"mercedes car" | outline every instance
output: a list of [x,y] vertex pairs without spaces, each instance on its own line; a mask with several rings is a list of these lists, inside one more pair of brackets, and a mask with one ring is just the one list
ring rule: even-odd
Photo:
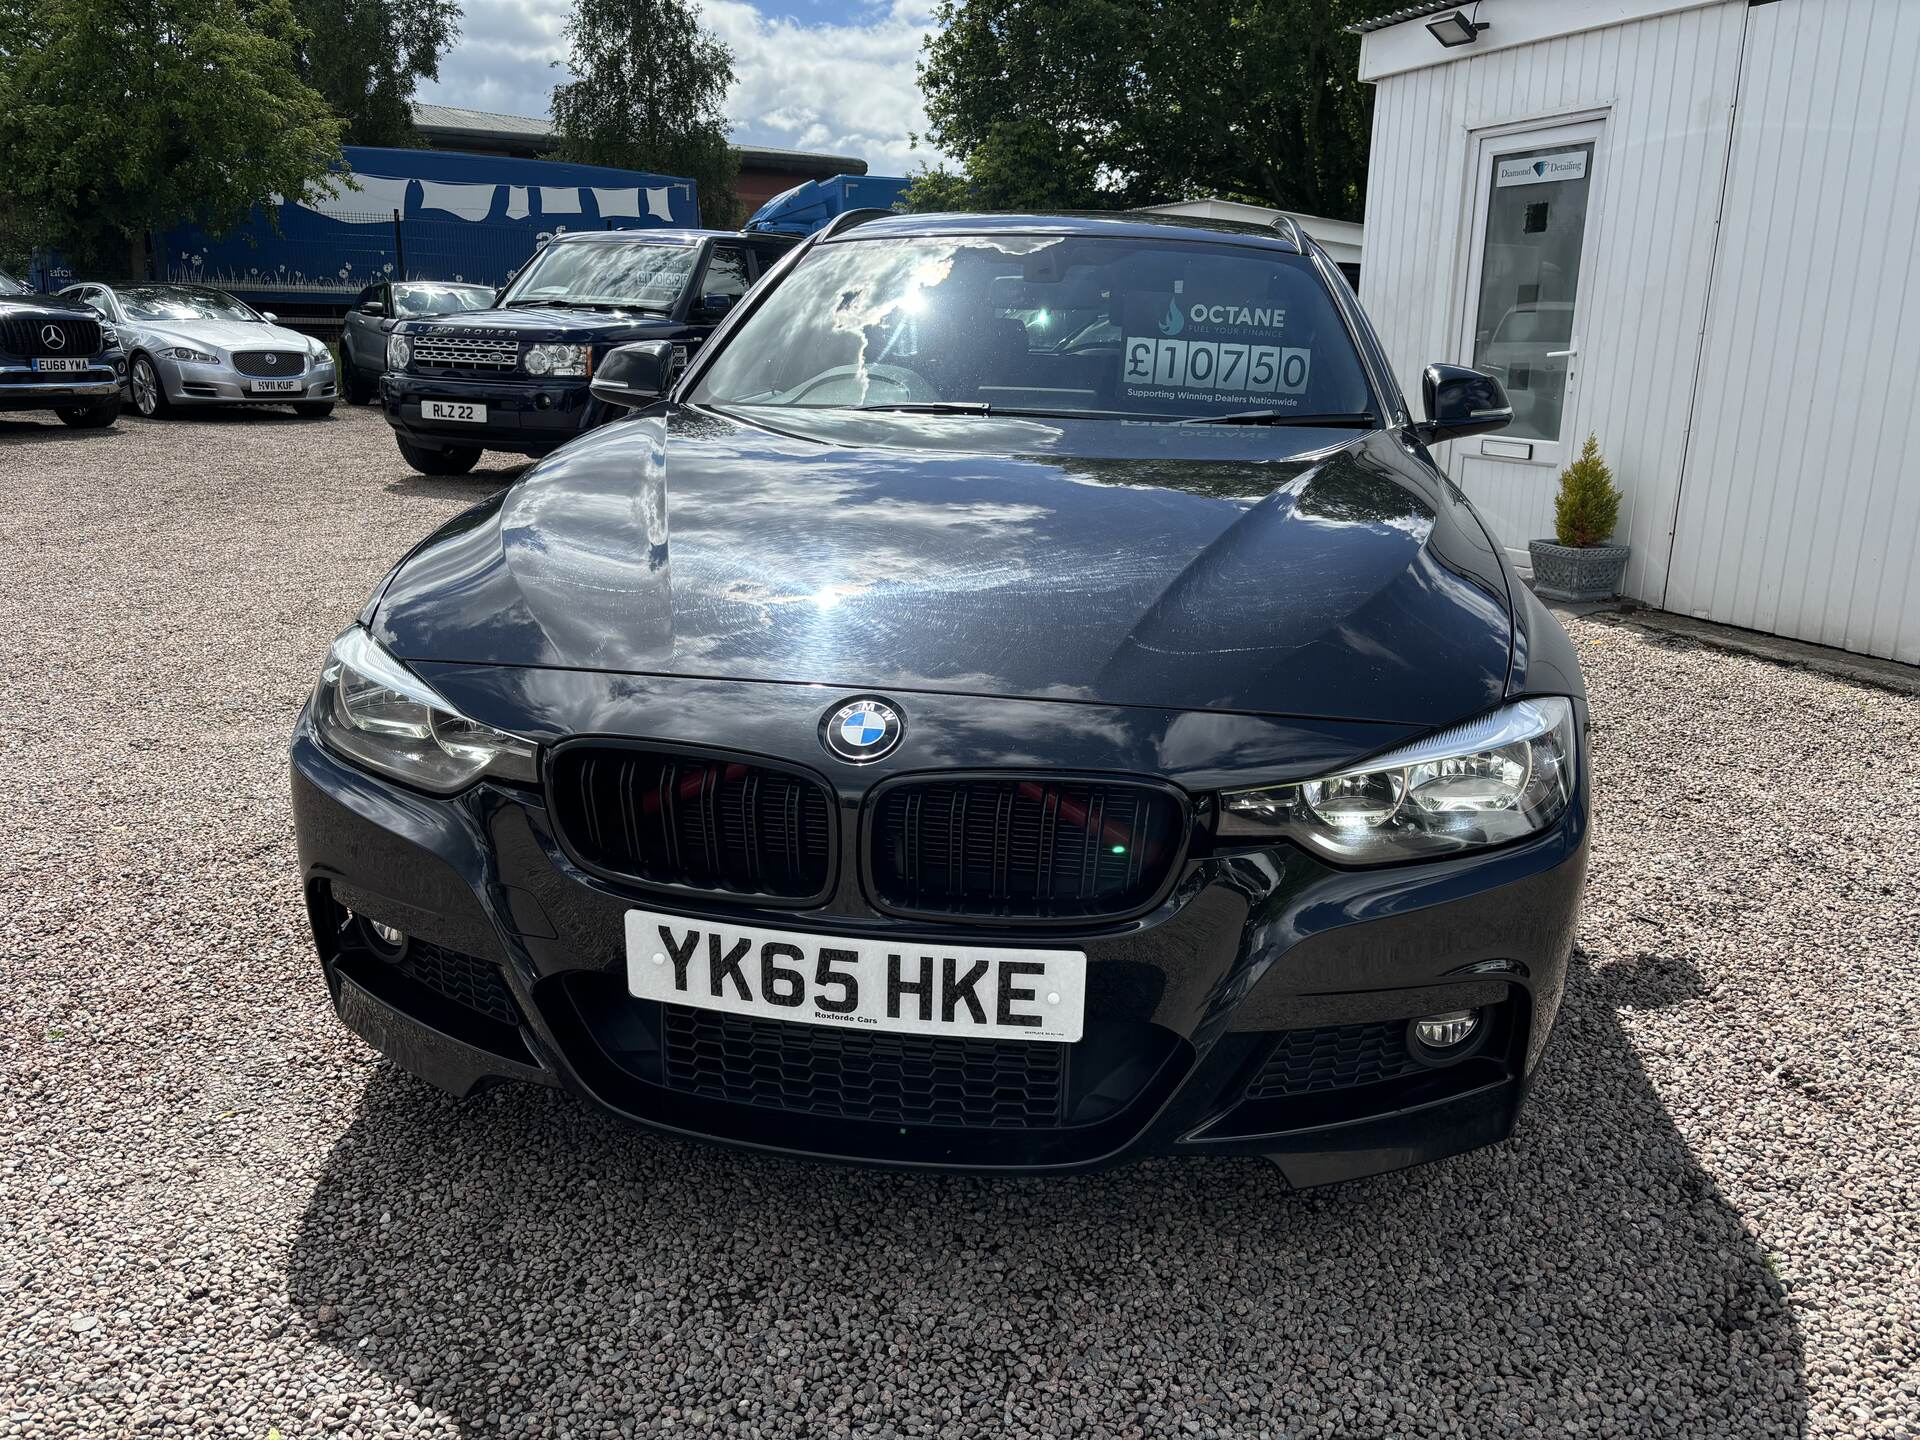
[[127,356],[125,385],[135,411],[146,419],[164,419],[180,408],[202,405],[291,405],[297,414],[318,419],[331,413],[338,395],[332,352],[320,341],[278,325],[272,312],[260,312],[223,290],[194,284],[148,283],[114,286],[88,283],[70,286],[61,293],[88,306],[117,329]]
[[619,346],[595,365],[594,393],[627,414],[560,449],[402,555],[325,656],[290,749],[300,874],[321,970],[340,1019],[398,1065],[458,1095],[501,1080],[556,1086],[645,1127],[769,1152],[883,1166],[1059,1173],[1150,1154],[1268,1156],[1301,1188],[1455,1155],[1511,1132],[1560,1006],[1589,849],[1588,706],[1574,650],[1433,456],[1435,444],[1507,423],[1498,382],[1451,364],[1427,367],[1415,418],[1350,287],[1305,232],[1168,218],[851,215],[791,252],[681,371],[666,340]]
[[115,330],[69,299],[41,294],[13,276],[0,271],[0,414],[40,410],[51,410],[66,426],[84,429],[112,426],[121,407],[120,384],[125,365]]

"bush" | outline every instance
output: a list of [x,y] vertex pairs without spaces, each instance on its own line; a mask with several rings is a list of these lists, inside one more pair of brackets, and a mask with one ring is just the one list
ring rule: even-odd
[[1609,543],[1616,525],[1622,495],[1612,482],[1612,473],[1601,457],[1596,437],[1590,434],[1578,459],[1563,471],[1555,504],[1556,539],[1561,546],[1585,548]]

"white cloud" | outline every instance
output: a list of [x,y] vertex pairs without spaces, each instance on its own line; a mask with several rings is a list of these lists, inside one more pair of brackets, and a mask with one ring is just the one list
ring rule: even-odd
[[[903,174],[943,158],[923,142],[918,148],[908,138],[927,129],[916,69],[924,36],[931,31],[931,0],[885,0],[853,8],[847,19],[811,24],[790,16],[768,14],[746,0],[703,0],[703,22],[735,52],[735,80],[725,107],[736,141],[833,152],[863,157],[874,174]],[[420,87],[421,100],[522,115],[547,115],[552,88],[566,78],[563,29],[568,9],[550,0],[466,0],[462,40],[442,61],[440,82]]]

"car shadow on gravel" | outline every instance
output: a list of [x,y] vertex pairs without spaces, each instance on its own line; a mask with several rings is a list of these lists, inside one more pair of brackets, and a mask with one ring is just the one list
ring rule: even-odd
[[1520,1132],[1506,1145],[1414,1171],[1297,1195],[1263,1162],[1154,1161],[1085,1177],[1007,1180],[847,1171],[704,1148],[637,1132],[554,1092],[501,1088],[459,1105],[383,1064],[317,1181],[289,1255],[289,1294],[320,1342],[472,1433],[620,1434],[649,1425],[771,1434],[1188,1433],[1348,1436],[1452,1434],[1789,1436],[1804,1433],[1807,1403],[1801,1342],[1767,1257],[1681,1140],[1628,1041],[1635,1011],[1698,998],[1701,978],[1685,960],[1651,954],[1598,967],[1579,955],[1558,1030]]
[[107,439],[114,435],[113,427],[86,429],[69,426],[49,412],[43,422],[37,419],[0,419],[0,448],[14,445],[56,442],[74,444]]
[[451,477],[435,477],[407,473],[383,486],[387,493],[395,496],[480,499],[510,485],[529,469],[533,462],[529,460],[516,460],[488,466],[484,461],[468,474]]

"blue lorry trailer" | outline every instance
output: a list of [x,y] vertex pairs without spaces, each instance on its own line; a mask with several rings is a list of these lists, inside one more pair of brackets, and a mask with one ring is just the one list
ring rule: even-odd
[[821,180],[803,183],[770,199],[748,219],[743,229],[751,233],[776,233],[803,237],[816,231],[838,215],[854,208],[897,209],[910,181],[903,177],[842,174]]

